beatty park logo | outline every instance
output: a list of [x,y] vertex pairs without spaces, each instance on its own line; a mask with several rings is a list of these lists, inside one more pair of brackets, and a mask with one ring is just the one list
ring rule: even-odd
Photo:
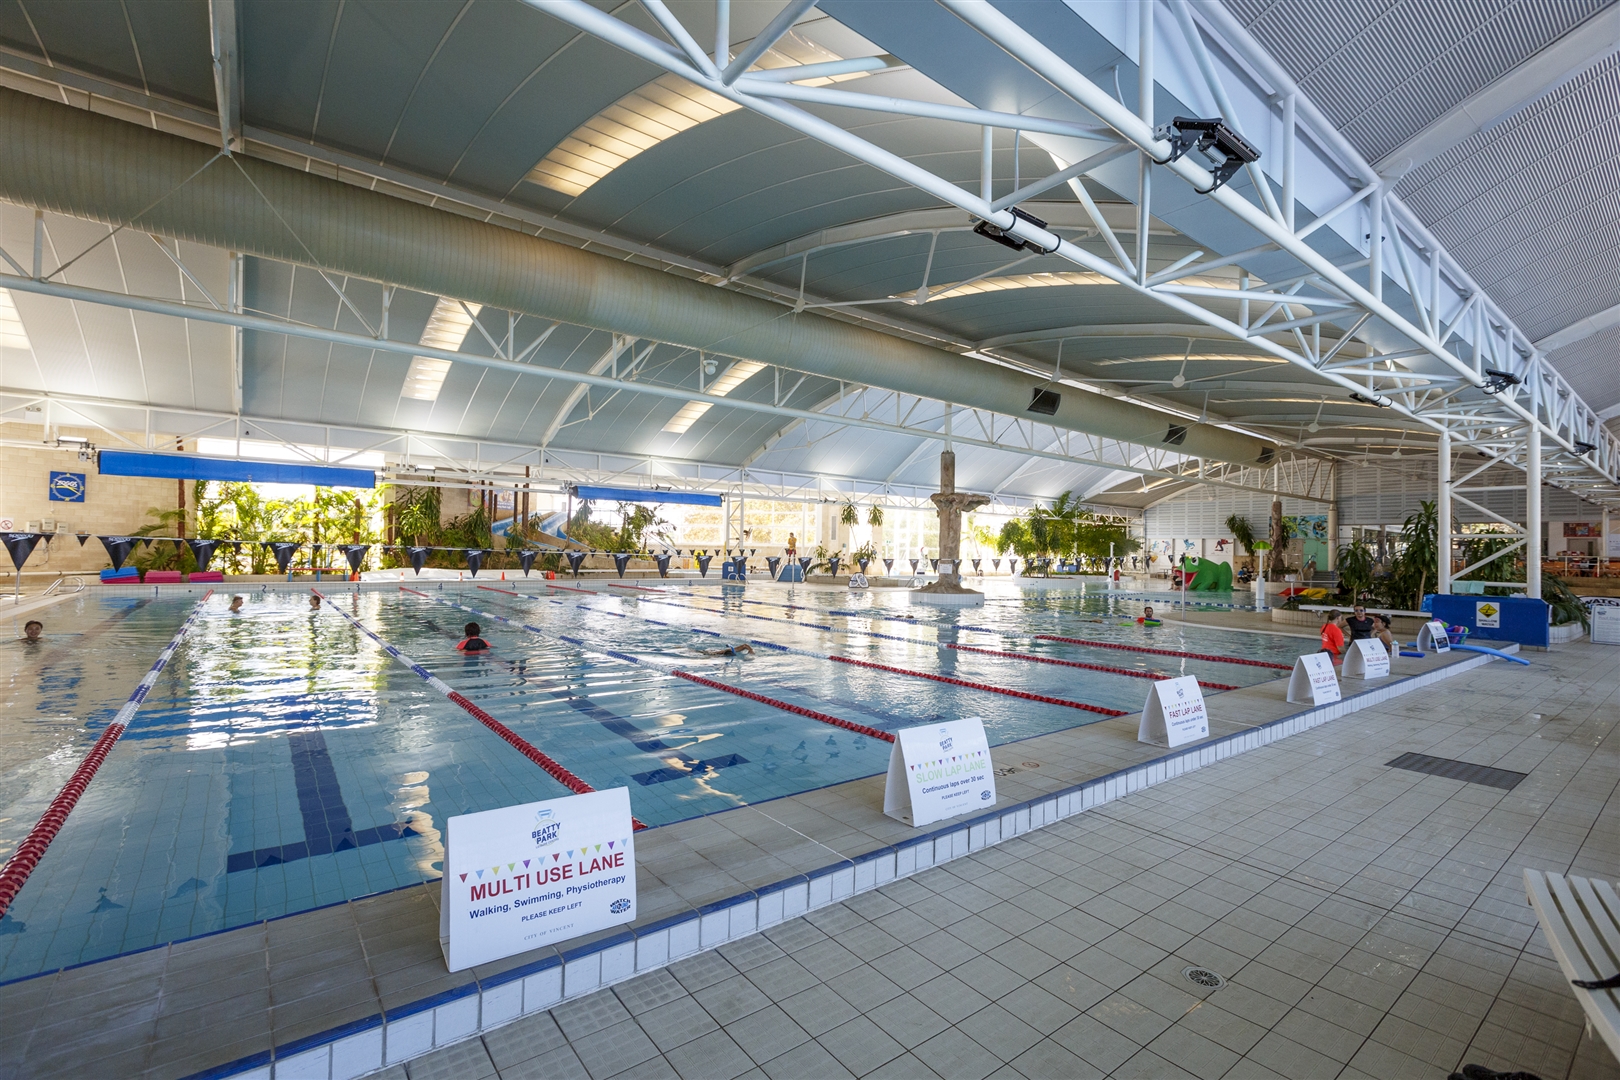
[[554,811],[548,808],[541,808],[535,814],[535,829],[530,833],[537,848],[545,848],[558,842],[560,834],[561,821],[556,819]]

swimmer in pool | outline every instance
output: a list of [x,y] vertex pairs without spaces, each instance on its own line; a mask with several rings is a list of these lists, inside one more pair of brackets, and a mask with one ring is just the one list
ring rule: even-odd
[[743,642],[717,650],[701,650],[705,656],[725,657],[733,657],[745,655],[751,655],[755,652],[750,644]]
[[309,600],[310,608],[313,612],[321,608],[321,596],[312,593]]
[[24,624],[24,641],[29,644],[39,644],[43,630],[43,624],[37,620],[30,620]]
[[481,629],[478,623],[470,622],[464,625],[465,638],[456,645],[456,650],[471,653],[486,651],[491,648],[490,644],[480,636]]
[[1157,626],[1162,625],[1161,620],[1155,617],[1152,606],[1144,606],[1144,612],[1143,616],[1137,619],[1137,623],[1146,626]]
[[240,614],[242,610],[244,599],[241,595],[233,595],[228,609],[231,614]]

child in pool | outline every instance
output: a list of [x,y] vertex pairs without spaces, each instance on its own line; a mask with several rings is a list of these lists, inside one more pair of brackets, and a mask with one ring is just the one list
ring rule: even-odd
[[464,639],[456,645],[456,650],[468,653],[475,653],[489,650],[492,646],[480,636],[481,628],[477,622],[470,622],[464,625]]

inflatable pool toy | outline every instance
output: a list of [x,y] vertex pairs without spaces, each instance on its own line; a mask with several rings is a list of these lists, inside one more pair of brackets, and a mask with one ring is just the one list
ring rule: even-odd
[[1149,627],[1157,627],[1162,626],[1162,620],[1156,619],[1144,619],[1139,620],[1141,625]]
[[1195,591],[1230,591],[1232,587],[1232,569],[1230,563],[1220,563],[1200,558],[1189,560],[1187,567],[1190,575],[1187,579],[1187,589]]

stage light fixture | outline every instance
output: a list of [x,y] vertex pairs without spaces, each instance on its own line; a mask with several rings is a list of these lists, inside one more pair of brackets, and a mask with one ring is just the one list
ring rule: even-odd
[[1375,406],[1381,408],[1387,408],[1391,407],[1392,403],[1389,399],[1378,395],[1365,395],[1352,391],[1349,395],[1350,399],[1358,402]]
[[1261,152],[1230,127],[1222,117],[1204,119],[1179,116],[1155,129],[1155,138],[1171,142],[1171,156],[1162,164],[1170,164],[1195,148],[1208,161],[1213,180],[1211,188],[1198,190],[1200,194],[1209,194],[1225,185],[1243,165],[1259,160]]
[[[1005,231],[990,221],[980,219],[974,226],[973,232],[1004,246],[1016,251],[1030,250],[1041,254],[1049,254],[1054,249],[1044,249]],[[1014,206],[1007,209],[1017,218],[1042,229],[1047,229],[1047,223]]]
[[1579,456],[1584,456],[1593,452],[1597,447],[1593,444],[1584,441],[1576,440],[1573,444],[1575,453]]
[[1520,385],[1522,380],[1512,373],[1495,369],[1485,369],[1484,374],[1486,381],[1482,388],[1486,394],[1497,394],[1510,387]]

